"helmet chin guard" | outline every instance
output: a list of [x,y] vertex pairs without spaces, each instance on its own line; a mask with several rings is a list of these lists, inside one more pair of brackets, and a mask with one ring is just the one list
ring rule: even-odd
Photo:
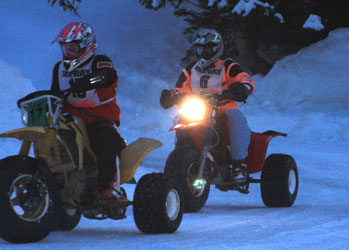
[[223,44],[222,44],[215,55],[209,59],[200,58],[199,60],[199,64],[202,68],[206,68],[213,64],[222,56],[224,48]]

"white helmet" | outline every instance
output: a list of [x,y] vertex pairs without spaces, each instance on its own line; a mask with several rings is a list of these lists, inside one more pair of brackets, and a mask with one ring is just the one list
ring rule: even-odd
[[204,68],[208,67],[214,63],[222,56],[224,48],[222,36],[215,30],[211,29],[200,29],[193,35],[193,39],[192,41],[196,57],[200,59],[199,64]]
[[96,42],[96,38],[93,30],[91,26],[85,23],[76,22],[72,22],[63,28],[56,38],[51,44],[52,44],[58,41],[62,49],[64,62],[69,64],[69,68],[68,71],[71,72],[94,55],[95,55],[97,46]]

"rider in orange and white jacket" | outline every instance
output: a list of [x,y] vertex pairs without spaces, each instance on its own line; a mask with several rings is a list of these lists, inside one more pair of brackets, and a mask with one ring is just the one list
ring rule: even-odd
[[221,59],[224,49],[222,36],[217,31],[210,29],[200,29],[194,34],[193,41],[193,46],[198,60],[184,68],[177,82],[174,90],[163,90],[161,95],[160,102],[161,106],[166,109],[178,103],[181,98],[181,93],[210,92],[220,93],[222,97],[218,111],[223,112],[227,115],[232,162],[231,176],[234,181],[241,184],[246,182],[247,178],[246,164],[245,159],[248,153],[248,148],[250,140],[250,130],[245,117],[238,109],[237,102],[243,102],[253,93],[255,85],[253,79],[245,72],[243,72],[239,64],[230,59]]

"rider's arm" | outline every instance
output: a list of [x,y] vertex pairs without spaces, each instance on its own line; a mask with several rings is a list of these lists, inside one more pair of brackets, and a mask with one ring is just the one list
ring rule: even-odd
[[161,93],[160,101],[160,105],[165,109],[167,109],[173,106],[178,103],[179,94],[178,92],[174,90],[170,90],[164,89]]
[[195,63],[191,63],[193,64],[189,64],[185,69],[184,68],[178,79],[174,90],[168,90],[166,89],[162,91],[160,99],[160,105],[165,109],[167,109],[177,104],[181,99],[181,97],[183,97],[185,93],[190,93],[192,92],[191,87],[191,69]]
[[245,72],[243,72],[239,64],[235,63],[230,60],[227,60],[224,65],[226,69],[227,74],[226,75],[226,82],[223,86],[223,90],[222,95],[224,99],[230,99],[235,101],[242,102],[246,100],[252,93],[254,89],[254,82],[252,78]]
[[227,89],[233,84],[238,82],[244,84],[250,95],[254,90],[255,85],[254,81],[250,75],[245,72],[243,72],[239,64],[235,63],[231,60],[227,60],[226,62],[225,60],[225,66],[227,74],[226,81],[226,89]]
[[180,93],[192,93],[191,82],[191,71],[193,67],[195,64],[195,62],[192,62],[183,69],[175,86],[175,89]]
[[188,82],[186,75],[182,72],[178,79],[176,86],[176,88],[172,90],[165,89],[161,92],[160,101],[160,105],[165,109],[171,108],[173,106],[179,103],[185,92],[186,94],[187,90]]
[[59,66],[61,62],[59,62],[54,66],[52,78],[51,89],[54,92],[52,93],[56,93],[60,92],[59,82],[58,78],[58,74]]
[[71,83],[72,90],[79,92],[86,91],[91,89],[95,89],[106,88],[116,82],[118,78],[116,70],[113,67],[111,60],[106,56],[99,55],[95,57],[92,66],[92,72],[81,78],[74,79]]

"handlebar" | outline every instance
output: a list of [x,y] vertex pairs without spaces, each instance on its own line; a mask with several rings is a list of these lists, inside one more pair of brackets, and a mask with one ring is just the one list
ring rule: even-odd
[[227,98],[226,98],[220,94],[216,93],[207,93],[201,92],[197,94],[191,94],[192,96],[196,96],[200,98],[206,98],[204,99],[209,100],[213,103],[217,104],[219,106],[224,105],[224,102],[223,104],[219,104],[220,101],[227,100]]
[[53,92],[52,90],[42,90],[34,92],[31,93],[22,98],[18,99],[17,104],[18,108],[21,108],[21,104],[24,102],[34,99],[38,98],[45,95],[51,95],[61,98],[65,101],[66,98],[70,95],[71,91],[71,89],[70,88],[65,90],[57,92]]
[[48,113],[53,119],[51,126],[53,127],[57,127],[58,119],[64,105],[65,100],[71,94],[71,89],[66,89],[66,90],[55,92],[49,90],[37,91],[29,94],[23,98],[19,99],[17,102],[18,107],[21,109],[22,121],[24,125],[28,125],[29,118],[27,119],[28,115],[26,115],[26,110],[27,112],[31,109],[29,117],[34,117],[34,113],[40,112],[39,115],[35,118],[41,121],[41,116],[43,107],[45,111],[44,114]]

